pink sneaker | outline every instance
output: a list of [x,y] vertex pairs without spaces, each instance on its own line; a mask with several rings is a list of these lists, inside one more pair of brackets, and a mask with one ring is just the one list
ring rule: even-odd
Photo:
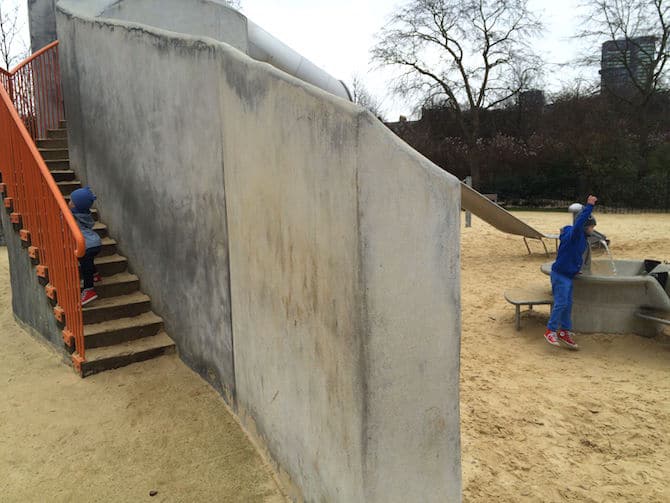
[[569,348],[574,350],[578,349],[578,344],[574,341],[573,337],[575,334],[569,331],[564,330],[560,330],[558,334],[558,339],[562,342]]
[[98,283],[102,281],[102,278],[100,274],[99,273],[95,273],[93,277],[93,279],[94,283]]
[[81,296],[81,300],[82,306],[86,305],[91,302],[99,298],[98,297],[98,296],[94,289],[87,289],[82,291]]
[[544,335],[544,337],[548,343],[554,346],[560,346],[560,344],[558,341],[556,332],[552,330],[548,329],[547,329]]

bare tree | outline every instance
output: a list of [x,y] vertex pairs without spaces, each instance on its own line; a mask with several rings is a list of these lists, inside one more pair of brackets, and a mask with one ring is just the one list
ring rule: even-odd
[[22,25],[20,21],[19,5],[15,2],[12,6],[7,2],[3,0],[0,4],[0,64],[4,69],[8,70],[16,63],[24,58],[27,52],[26,48],[21,39],[21,33]]
[[354,102],[362,106],[371,112],[377,117],[383,120],[383,113],[381,104],[377,98],[370,93],[360,76],[356,75],[352,78],[352,97]]
[[[604,90],[633,105],[644,105],[661,89],[668,86],[668,74],[670,70],[670,0],[588,0],[583,6],[587,12],[584,18],[585,29],[577,36],[586,39],[600,49],[600,43],[607,41],[612,55],[612,62],[624,71],[624,81],[627,85],[616,86]],[[596,57],[586,59],[586,63],[595,63]]]
[[[584,29],[578,36],[591,42],[593,46],[600,48],[602,42],[606,42],[606,49],[602,53],[603,60],[601,92],[615,99],[614,104],[622,107],[632,134],[636,137],[638,150],[637,170],[640,180],[650,172],[649,157],[652,147],[650,138],[659,125],[655,111],[658,103],[657,97],[661,91],[668,90],[670,66],[670,2],[666,0],[585,0],[583,7],[587,12],[584,19]],[[585,61],[593,63],[596,57]]]
[[[407,5],[398,9],[378,35],[378,41],[372,52],[373,60],[382,65],[390,65],[404,68],[394,87],[398,94],[420,99],[423,104],[440,104],[452,110],[459,124],[465,141],[473,153],[480,134],[480,111],[501,105],[513,98],[528,87],[541,71],[541,62],[531,49],[529,40],[541,32],[542,24],[529,9],[527,0],[410,0]],[[480,184],[479,165],[474,155],[470,155],[470,170],[475,187]]]

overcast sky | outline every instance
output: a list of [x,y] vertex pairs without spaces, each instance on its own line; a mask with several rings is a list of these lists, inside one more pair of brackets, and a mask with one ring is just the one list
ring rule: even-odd
[[[372,94],[380,100],[387,120],[396,120],[399,114],[410,115],[415,105],[388,94],[389,83],[394,74],[389,70],[372,70],[370,63],[370,49],[374,44],[375,36],[395,7],[402,4],[402,0],[242,0],[242,10],[249,18],[319,66],[339,79],[349,82],[355,74],[360,76]],[[583,48],[570,37],[578,30],[578,0],[530,0],[531,7],[543,20],[546,30],[535,45],[542,54],[546,62],[554,64],[567,63],[574,59]],[[544,88],[551,93],[582,76],[588,79],[597,79],[597,68],[590,69],[560,68],[549,66],[545,77]],[[25,13],[26,0],[1,0],[3,5],[19,1]],[[28,23],[25,19],[25,37],[27,41]]]
[[[371,93],[382,101],[387,120],[396,120],[399,114],[410,115],[414,105],[388,95],[389,80],[394,76],[391,71],[372,71],[370,65],[370,49],[374,44],[375,36],[395,7],[404,2],[397,0],[349,0],[331,1],[297,0],[242,0],[244,13],[255,22],[337,78],[349,82],[354,74],[360,75]],[[537,40],[536,49],[541,52],[546,62],[554,64],[566,63],[575,58],[583,48],[570,37],[578,30],[578,0],[530,0],[531,7],[542,19],[546,28],[544,35]],[[593,80],[598,77],[597,68],[589,70],[549,66],[544,83],[547,90],[553,92],[582,75]]]

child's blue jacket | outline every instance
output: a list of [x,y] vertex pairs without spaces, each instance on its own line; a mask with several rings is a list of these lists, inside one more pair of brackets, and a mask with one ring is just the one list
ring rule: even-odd
[[87,250],[93,248],[99,247],[103,244],[99,235],[92,229],[95,223],[90,211],[82,212],[73,208],[72,212],[85,240]]
[[566,226],[561,230],[560,237],[560,245],[558,251],[556,260],[552,266],[552,271],[563,275],[572,278],[581,270],[583,263],[583,256],[588,245],[586,233],[584,229],[584,225],[591,214],[593,210],[593,205],[587,204],[577,217],[573,226]]

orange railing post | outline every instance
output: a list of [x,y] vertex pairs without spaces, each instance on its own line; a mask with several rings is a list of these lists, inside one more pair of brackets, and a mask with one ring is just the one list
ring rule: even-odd
[[75,368],[79,371],[85,355],[78,260],[85,252],[84,238],[61,192],[39,152],[34,140],[46,137],[48,129],[56,129],[64,118],[56,41],[34,54],[10,72],[0,70],[0,167],[5,208],[11,212],[11,220],[20,231],[21,238],[30,248],[39,261],[36,274],[44,281],[48,296],[57,301],[53,313],[63,326],[63,338],[74,350],[72,357]]

